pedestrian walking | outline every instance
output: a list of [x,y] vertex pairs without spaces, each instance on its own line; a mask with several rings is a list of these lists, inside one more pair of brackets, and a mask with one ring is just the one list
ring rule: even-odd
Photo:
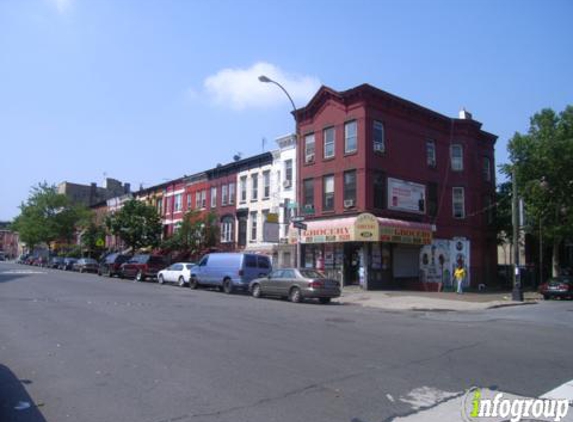
[[461,264],[458,264],[458,267],[455,269],[454,274],[454,279],[456,280],[457,286],[457,294],[463,294],[463,282],[467,273]]

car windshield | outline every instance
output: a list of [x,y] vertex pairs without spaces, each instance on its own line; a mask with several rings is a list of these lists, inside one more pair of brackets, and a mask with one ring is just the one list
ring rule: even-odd
[[299,271],[302,277],[312,279],[322,279],[326,278],[324,274],[316,270],[306,269],[299,270]]

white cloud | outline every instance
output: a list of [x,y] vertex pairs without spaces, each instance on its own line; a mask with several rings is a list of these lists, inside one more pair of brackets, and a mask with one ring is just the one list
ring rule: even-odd
[[65,14],[71,7],[74,0],[48,0],[58,11],[61,14]]
[[314,77],[301,75],[287,74],[275,65],[264,62],[259,62],[248,68],[244,69],[238,68],[228,68],[221,70],[215,74],[206,78],[204,82],[204,88],[209,96],[216,105],[228,107],[238,110],[249,108],[261,108],[278,105],[283,105],[287,98],[280,88],[273,84],[263,83],[258,80],[259,76],[264,75],[281,84],[289,93],[298,108],[305,106],[321,85],[320,80]]

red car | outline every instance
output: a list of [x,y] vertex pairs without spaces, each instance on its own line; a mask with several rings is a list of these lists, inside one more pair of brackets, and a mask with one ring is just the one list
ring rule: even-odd
[[545,300],[548,300],[552,298],[573,298],[573,276],[562,276],[558,277],[549,279],[546,283],[542,284],[539,289],[539,293],[542,294]]
[[119,274],[119,278],[134,278],[138,281],[143,281],[147,278],[155,278],[158,272],[166,267],[166,262],[163,256],[157,255],[141,254],[134,257],[120,265]]

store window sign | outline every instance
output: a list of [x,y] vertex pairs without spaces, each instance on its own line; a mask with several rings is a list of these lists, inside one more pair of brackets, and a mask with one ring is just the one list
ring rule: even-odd
[[426,193],[425,185],[415,183],[392,178],[388,178],[388,208],[394,210],[402,211],[420,214],[426,214]]
[[354,241],[367,241],[378,242],[380,235],[379,227],[379,223],[377,219],[374,215],[367,213],[363,213],[358,216],[354,224]]

